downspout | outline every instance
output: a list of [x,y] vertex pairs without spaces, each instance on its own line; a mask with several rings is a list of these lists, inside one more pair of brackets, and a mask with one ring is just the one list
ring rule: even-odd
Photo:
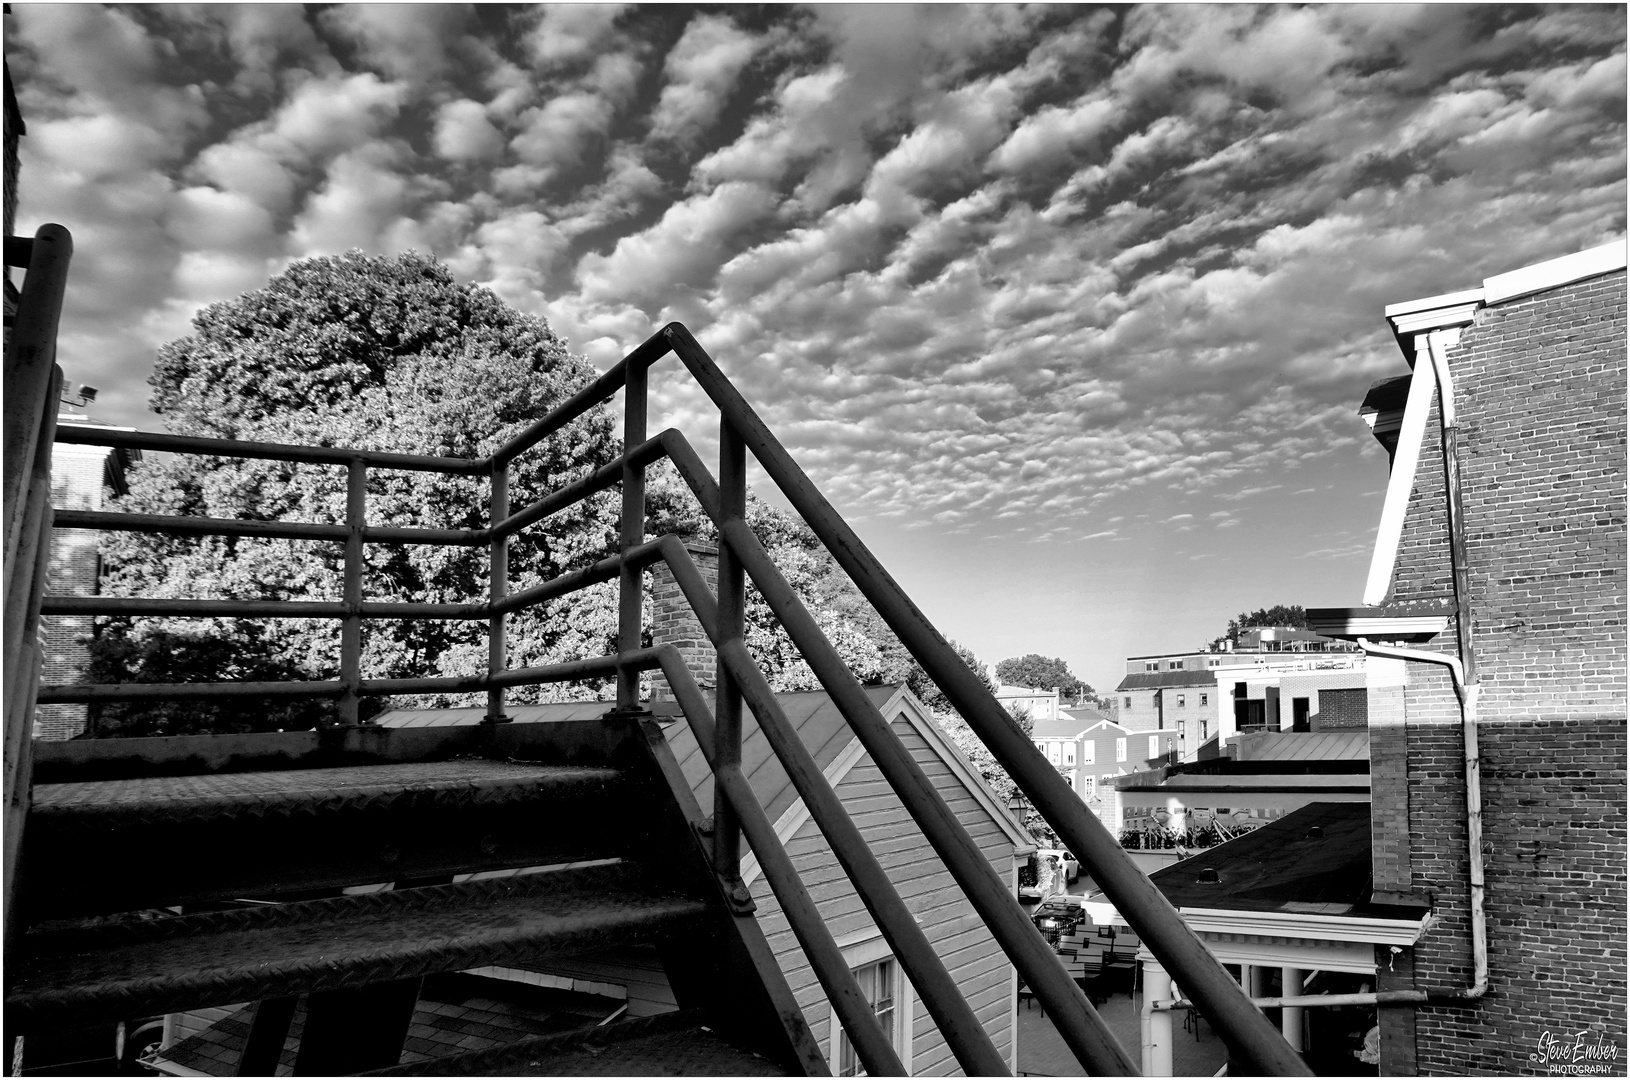
[[1450,668],[1462,722],[1464,753],[1470,912],[1474,971],[1472,985],[1452,991],[1431,993],[1433,999],[1476,1000],[1489,989],[1484,864],[1482,850],[1482,809],[1477,714],[1480,688],[1473,647],[1471,600],[1459,460],[1458,424],[1453,383],[1444,348],[1443,331],[1434,331],[1427,336],[1427,349],[1438,385],[1450,542],[1450,555],[1457,624],[1458,657],[1378,645],[1359,637],[1358,642],[1367,654],[1439,664]]
[[[1458,427],[1451,376],[1443,348],[1442,331],[1428,334],[1428,352],[1440,392],[1440,410],[1449,526],[1452,581],[1456,605],[1458,656],[1377,644],[1362,636],[1355,639],[1367,655],[1436,664],[1449,668],[1461,715],[1464,747],[1470,905],[1474,975],[1470,986],[1446,990],[1379,991],[1356,994],[1250,998],[1258,1008],[1297,1007],[1416,1005],[1432,1002],[1473,1001],[1485,995],[1489,985],[1482,831],[1482,811],[1477,716],[1479,689],[1471,631],[1471,611],[1458,452]],[[1147,1000],[1141,1011],[1146,1024],[1152,1013],[1195,1008],[1189,999]]]

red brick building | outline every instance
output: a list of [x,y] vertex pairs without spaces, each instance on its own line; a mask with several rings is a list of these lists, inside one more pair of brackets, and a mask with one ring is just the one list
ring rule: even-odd
[[[1415,947],[1378,960],[1379,990],[1432,991],[1429,1003],[1381,1008],[1382,1075],[1549,1074],[1559,1065],[1622,1075],[1626,1068],[1626,261],[1623,241],[1487,279],[1481,288],[1390,306],[1385,313],[1412,372],[1373,387],[1362,410],[1394,458],[1364,607],[1309,611],[1316,630],[1366,642],[1371,654],[1402,659],[1404,678],[1369,690],[1374,890],[1392,901],[1430,905],[1431,925]],[[1478,981],[1475,922],[1486,931],[1486,992],[1453,998]],[[1463,697],[1470,707],[1477,763],[1469,790]],[[1468,798],[1480,798],[1481,843],[1469,844]],[[1484,880],[1482,920],[1475,913],[1473,874],[1479,859]]]

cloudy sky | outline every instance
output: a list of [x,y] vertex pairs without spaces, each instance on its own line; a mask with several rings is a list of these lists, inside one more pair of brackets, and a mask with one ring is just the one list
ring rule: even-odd
[[[685,321],[940,628],[990,662],[1029,651],[1060,656],[1101,690],[1118,681],[1124,656],[1197,646],[1245,607],[1358,602],[1379,510],[1386,458],[1355,413],[1370,381],[1406,370],[1380,316],[1385,304],[1477,285],[1483,277],[1622,237],[1626,220],[1624,7],[861,7],[63,6],[22,4],[7,19],[6,50],[26,120],[18,231],[56,220],[74,231],[77,252],[60,356],[69,378],[99,386],[98,416],[150,428],[145,382],[157,344],[182,334],[199,306],[257,287],[293,259],[348,249],[428,251],[551,325],[602,368],[668,320]],[[715,427],[694,390],[662,376],[655,419],[710,436]]]

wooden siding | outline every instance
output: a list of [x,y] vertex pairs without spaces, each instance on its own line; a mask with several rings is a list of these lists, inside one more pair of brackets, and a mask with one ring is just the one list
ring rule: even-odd
[[[1012,977],[1010,963],[867,754],[860,759],[837,787],[839,796],[938,953],[1003,1056],[1010,1058],[1013,1050]],[[874,924],[813,821],[806,821],[787,843],[788,851],[835,939],[863,936]],[[1013,860],[1012,842],[934,750],[905,721],[893,725],[916,760],[1005,881]],[[830,1052],[830,1005],[766,883],[761,878],[752,883],[760,924],[817,1040]],[[961,1075],[961,1070],[923,1004],[912,994],[913,1059],[906,1064],[915,1075]]]

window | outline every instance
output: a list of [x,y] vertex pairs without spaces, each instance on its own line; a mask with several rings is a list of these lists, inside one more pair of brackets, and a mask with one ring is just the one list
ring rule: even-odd
[[1096,797],[1096,778],[1092,776],[1083,776],[1081,779],[1081,797],[1085,800],[1090,800]]
[[1186,694],[1178,694],[1176,697],[1176,703],[1178,707],[1186,707]]
[[1067,742],[1063,744],[1063,759],[1062,764],[1068,766],[1073,766],[1076,762],[1076,744],[1073,742]]
[[1180,719],[1177,723],[1177,736],[1180,740],[1184,736],[1186,724],[1185,721]]
[[1055,741],[1049,741],[1048,746],[1047,755],[1050,762],[1056,766],[1061,764],[1061,755],[1060,744]]
[[[899,994],[899,969],[894,959],[890,957],[853,969],[854,976],[873,1011],[879,1024],[897,1051],[902,1049],[900,1010],[896,1007]],[[840,1076],[859,1076],[866,1075],[847,1035],[833,1019],[838,1047],[837,1059]]]
[[1131,696],[1125,696],[1124,699],[1123,705],[1126,710],[1131,710],[1133,706],[1133,700]]
[[1203,741],[1207,738],[1208,726],[1207,720],[1202,718],[1199,724],[1199,735],[1201,740]]
[[1086,764],[1091,764],[1095,763],[1095,755],[1096,745],[1095,741],[1088,740],[1082,744],[1082,761]]
[[1201,693],[1199,696],[1199,702],[1200,706],[1204,707],[1208,705],[1208,693]]
[[1034,743],[1038,751],[1044,754],[1046,753],[1046,742],[1038,740]]
[[1127,740],[1124,736],[1116,739],[1116,746],[1117,762],[1123,762],[1127,760]]
[[1168,664],[1168,670],[1182,670],[1182,661],[1170,661]]
[[1157,660],[1156,662],[1146,662],[1144,666],[1146,671],[1159,671],[1159,664]]
[[1150,736],[1148,742],[1148,756],[1152,758],[1160,754],[1160,736]]

